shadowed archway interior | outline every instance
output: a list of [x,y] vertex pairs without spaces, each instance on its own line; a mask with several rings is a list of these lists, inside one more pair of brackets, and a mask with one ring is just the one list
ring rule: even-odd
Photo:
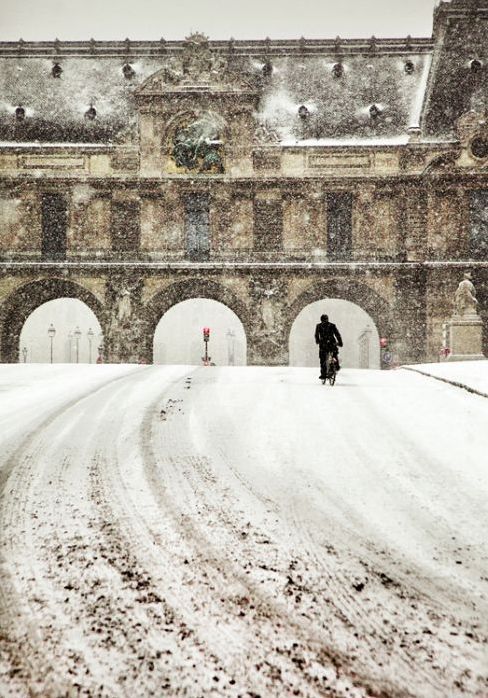
[[155,364],[178,364],[201,365],[205,355],[205,346],[203,338],[203,328],[209,328],[209,338],[207,344],[207,353],[209,364],[218,366],[231,365],[246,365],[246,337],[243,326],[236,314],[225,305],[217,301],[206,298],[192,298],[173,305],[162,317],[157,326],[154,338],[154,346],[153,359]]
[[64,298],[75,298],[86,304],[98,319],[103,329],[104,307],[100,300],[89,290],[77,283],[62,279],[52,278],[50,279],[42,279],[25,285],[13,291],[3,306],[0,319],[1,325],[1,361],[7,363],[14,363],[18,362],[20,333],[24,324],[31,313],[46,302]]
[[[392,337],[394,325],[392,311],[388,303],[377,293],[367,286],[354,281],[338,279],[332,279],[325,282],[313,284],[307,289],[289,306],[285,321],[289,348],[292,341],[292,331],[293,325],[302,311],[308,306],[319,301],[327,302],[334,298],[350,302],[364,311],[371,319],[374,332],[383,337]],[[321,317],[318,313],[317,323]]]
[[250,325],[249,312],[246,306],[233,292],[223,285],[211,280],[197,279],[189,279],[169,286],[153,296],[144,309],[144,314],[147,324],[146,331],[141,339],[144,344],[144,352],[147,357],[153,356],[153,343],[157,327],[162,317],[174,306],[183,301],[195,299],[204,299],[216,301],[224,305],[234,313],[242,325],[244,334],[248,341],[250,334]]
[[328,298],[324,300],[317,301],[305,307],[299,314],[293,324],[290,334],[290,366],[318,367],[318,348],[315,342],[315,328],[322,314],[327,314],[330,322],[336,325],[341,335],[343,342],[343,346],[340,350],[340,359],[342,368],[380,368],[380,360],[379,335],[373,320],[364,310],[354,303],[345,300]]

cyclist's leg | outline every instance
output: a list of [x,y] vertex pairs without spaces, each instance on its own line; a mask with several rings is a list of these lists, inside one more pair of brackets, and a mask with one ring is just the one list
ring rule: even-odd
[[326,367],[327,351],[325,347],[320,346],[319,351],[320,368],[321,370],[320,377],[321,379],[325,378],[326,374]]

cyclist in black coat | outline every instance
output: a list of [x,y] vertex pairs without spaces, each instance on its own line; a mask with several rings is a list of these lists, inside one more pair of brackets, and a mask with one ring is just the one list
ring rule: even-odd
[[336,370],[340,369],[338,357],[338,348],[343,346],[342,338],[335,324],[329,322],[328,315],[322,315],[320,323],[316,325],[315,334],[315,340],[319,347],[319,355],[321,371],[320,380],[325,379],[326,373],[326,357],[328,352],[332,352],[336,362]]

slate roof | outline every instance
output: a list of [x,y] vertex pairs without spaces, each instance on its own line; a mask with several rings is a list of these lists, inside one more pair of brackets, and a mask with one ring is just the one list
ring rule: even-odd
[[[208,42],[213,54],[223,56],[232,68],[258,86],[259,98],[256,120],[272,133],[278,143],[303,145],[320,143],[405,142],[410,126],[418,126],[425,113],[425,135],[443,140],[453,136],[456,120],[464,111],[486,105],[488,82],[485,65],[477,79],[469,74],[469,58],[472,54],[484,59],[487,49],[486,22],[479,22],[470,32],[468,28],[450,30],[442,47],[430,39],[423,39],[256,41]],[[186,42],[92,42],[0,42],[0,141],[4,143],[82,143],[95,144],[133,141],[137,140],[137,112],[134,91],[149,77],[182,55]],[[57,78],[51,74],[54,62],[62,67],[62,75]],[[124,76],[122,68],[128,62],[134,75]],[[25,118],[20,120],[14,114],[19,106],[24,110]],[[90,121],[85,115],[92,106],[97,117]],[[473,45],[466,45],[466,31]]]

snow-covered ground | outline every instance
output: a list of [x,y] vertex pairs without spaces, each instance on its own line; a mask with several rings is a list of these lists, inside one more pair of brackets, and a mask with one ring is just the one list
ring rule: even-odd
[[419,364],[412,367],[413,369],[444,380],[451,381],[459,385],[484,394],[488,396],[488,361],[466,361],[462,362],[445,362],[433,364]]
[[[250,696],[419,696],[427,698],[488,695],[488,523],[487,398],[403,368],[392,372],[342,370],[334,387],[320,385],[314,368],[199,368],[160,366],[50,366],[28,365],[0,366],[0,696],[6,696]],[[488,362],[414,367],[428,371],[448,371],[455,382],[464,383],[468,372],[486,386]]]

